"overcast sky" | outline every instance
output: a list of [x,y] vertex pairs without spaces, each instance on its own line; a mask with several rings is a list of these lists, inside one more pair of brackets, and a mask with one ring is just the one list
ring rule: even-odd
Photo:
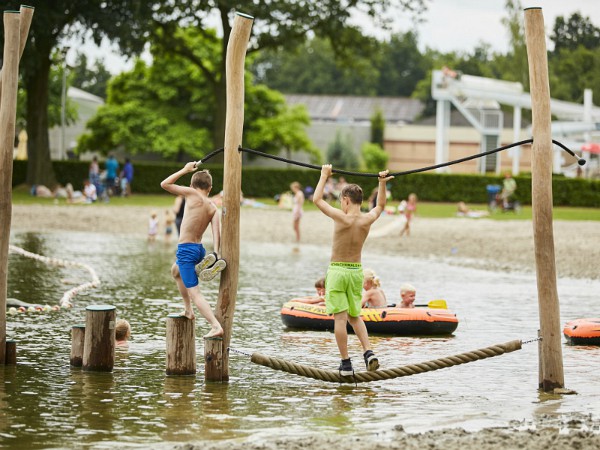
[[[429,6],[427,11],[423,16],[424,22],[417,26],[421,49],[428,47],[442,52],[457,51],[472,51],[478,43],[483,42],[490,44],[493,50],[505,53],[508,49],[508,36],[506,28],[501,23],[502,18],[506,17],[505,6],[506,0],[425,0]],[[584,16],[590,18],[595,27],[600,27],[600,0],[521,0],[522,7],[542,7],[547,36],[551,32],[556,16],[568,17],[575,12],[579,12]],[[131,67],[118,53],[111,51],[109,44],[100,48],[86,45],[82,48],[91,59],[103,58],[108,69],[113,73],[118,73]],[[414,24],[405,13],[396,15],[400,18],[393,23],[393,32],[405,32],[414,28]],[[357,17],[355,22],[364,27],[367,34],[384,37],[382,32],[369,25],[367,20]],[[77,51],[71,49],[67,58],[72,62]]]

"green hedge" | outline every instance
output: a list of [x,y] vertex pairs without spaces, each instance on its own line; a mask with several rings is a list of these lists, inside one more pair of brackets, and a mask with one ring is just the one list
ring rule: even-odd
[[[496,176],[437,174],[436,173],[419,173],[396,178],[390,183],[393,199],[406,199],[409,193],[415,192],[421,201],[448,202],[487,203],[488,197],[486,186],[493,184],[502,185],[502,177]],[[298,181],[304,186],[315,187],[319,177],[319,171],[293,168],[278,168],[244,167],[242,175],[242,189],[246,197],[271,197],[288,190],[291,182]],[[600,180],[573,179],[557,176],[553,180],[553,198],[556,206],[600,207]],[[160,182],[170,174],[180,169],[183,164],[170,162],[158,163],[134,163],[134,171],[133,192],[152,194],[165,192],[160,188]],[[54,161],[53,166],[58,182],[64,185],[70,181],[76,189],[81,189],[84,180],[88,175],[89,162],[69,161]],[[531,175],[514,177],[518,186],[516,195],[521,204],[531,204]],[[361,185],[367,198],[373,188],[377,187],[377,179],[371,178],[347,176],[347,181]],[[27,161],[14,161],[13,170],[13,186],[25,183]],[[213,192],[219,192],[222,188],[223,165],[204,165],[210,170],[213,177]],[[189,177],[184,177],[181,182],[189,184]]]

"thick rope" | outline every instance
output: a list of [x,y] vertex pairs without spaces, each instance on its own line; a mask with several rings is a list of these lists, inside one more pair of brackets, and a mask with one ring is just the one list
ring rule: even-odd
[[355,383],[385,380],[427,372],[501,355],[521,349],[522,340],[515,340],[504,343],[452,356],[391,369],[385,369],[369,372],[358,372],[352,376],[342,377],[337,371],[325,370],[266,356],[259,353],[252,353],[251,362],[274,369],[306,377],[324,381],[340,383]]
[[[421,168],[392,173],[389,174],[396,177],[438,169],[489,155],[515,147],[526,144],[532,144],[534,139],[527,139],[493,149],[455,160]],[[256,150],[247,148],[239,147],[239,151],[243,151],[279,161],[299,166],[317,170],[321,170],[321,166],[297,161],[273,155]],[[332,169],[333,173],[355,176],[359,176],[375,178],[379,176],[377,173],[371,173],[355,172],[338,169]],[[582,158],[578,157],[574,152],[558,141],[552,139],[552,142],[578,160],[578,165],[584,165],[586,161]],[[213,151],[200,160],[198,164],[204,163],[216,155],[225,150],[222,148]]]
[[100,285],[100,281],[96,273],[92,267],[84,263],[71,261],[55,258],[47,257],[27,251],[19,247],[13,245],[9,245],[9,252],[40,261],[50,265],[62,267],[77,267],[85,269],[92,275],[92,281],[75,287],[65,292],[59,302],[60,307],[70,307],[72,306],[71,302],[72,298],[82,291],[99,286]]

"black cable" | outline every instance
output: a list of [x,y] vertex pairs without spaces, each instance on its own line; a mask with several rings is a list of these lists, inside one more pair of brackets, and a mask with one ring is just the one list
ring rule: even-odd
[[[510,144],[491,150],[462,158],[447,162],[421,168],[398,172],[390,173],[391,176],[401,176],[428,171],[460,163],[492,154],[525,144],[534,143],[532,138]],[[240,146],[238,150],[254,154],[290,164],[317,170],[321,170],[321,166],[316,165],[293,160],[265,153],[254,149],[244,148]],[[332,172],[335,173],[353,176],[359,176],[376,178],[380,176],[376,173],[368,173],[348,171],[339,169],[333,169]],[[584,165],[586,161],[582,158],[579,158],[574,152],[558,141],[552,139],[552,142],[577,159],[579,165]],[[199,163],[204,163],[216,155],[225,150],[221,148],[210,153],[200,160]]]

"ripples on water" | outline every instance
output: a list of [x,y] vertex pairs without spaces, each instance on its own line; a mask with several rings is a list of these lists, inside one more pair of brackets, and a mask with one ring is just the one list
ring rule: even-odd
[[[511,419],[530,419],[543,413],[598,413],[600,401],[597,367],[600,348],[563,346],[566,385],[580,395],[560,397],[537,393],[538,374],[537,343],[528,344],[520,351],[483,361],[415,376],[354,386],[329,384],[279,372],[250,363],[248,358],[231,354],[229,384],[206,384],[203,377],[202,340],[197,338],[199,367],[197,377],[165,377],[165,322],[167,314],[181,310],[181,301],[169,273],[176,246],[117,236],[79,233],[31,234],[14,235],[12,243],[39,254],[84,262],[95,268],[103,284],[74,298],[75,308],[55,313],[30,313],[7,317],[7,338],[17,340],[18,366],[0,368],[0,447],[30,448],[69,447],[114,448],[117,442],[135,447],[174,442],[301,435],[316,431],[324,433],[362,432],[382,434],[400,424],[409,432],[458,426],[471,430],[507,424]],[[506,274],[455,267],[429,260],[365,254],[363,263],[377,272],[390,302],[398,296],[400,284],[408,280],[418,287],[418,303],[443,297],[461,321],[454,337],[422,338],[371,336],[371,342],[383,365],[393,367],[439,358],[515,339],[535,338],[538,326],[536,282],[532,274]],[[296,253],[287,245],[243,243],[232,347],[251,352],[256,351],[310,365],[336,369],[339,361],[333,333],[284,330],[278,314],[282,303],[293,296],[312,293],[314,280],[325,273],[330,249],[306,246]],[[69,367],[70,326],[85,322],[85,306],[92,304],[114,304],[118,316],[130,320],[134,335],[128,349],[117,348],[114,373],[86,373]],[[89,278],[85,271],[52,267],[12,254],[9,259],[9,296],[32,303],[56,304],[65,290]],[[597,299],[599,281],[560,279],[561,323],[574,318],[598,316]],[[355,337],[350,337],[350,351],[357,367],[361,367],[361,349]],[[211,281],[203,291],[213,305],[217,296],[218,280]],[[199,318],[197,337],[209,330],[205,321]]]

